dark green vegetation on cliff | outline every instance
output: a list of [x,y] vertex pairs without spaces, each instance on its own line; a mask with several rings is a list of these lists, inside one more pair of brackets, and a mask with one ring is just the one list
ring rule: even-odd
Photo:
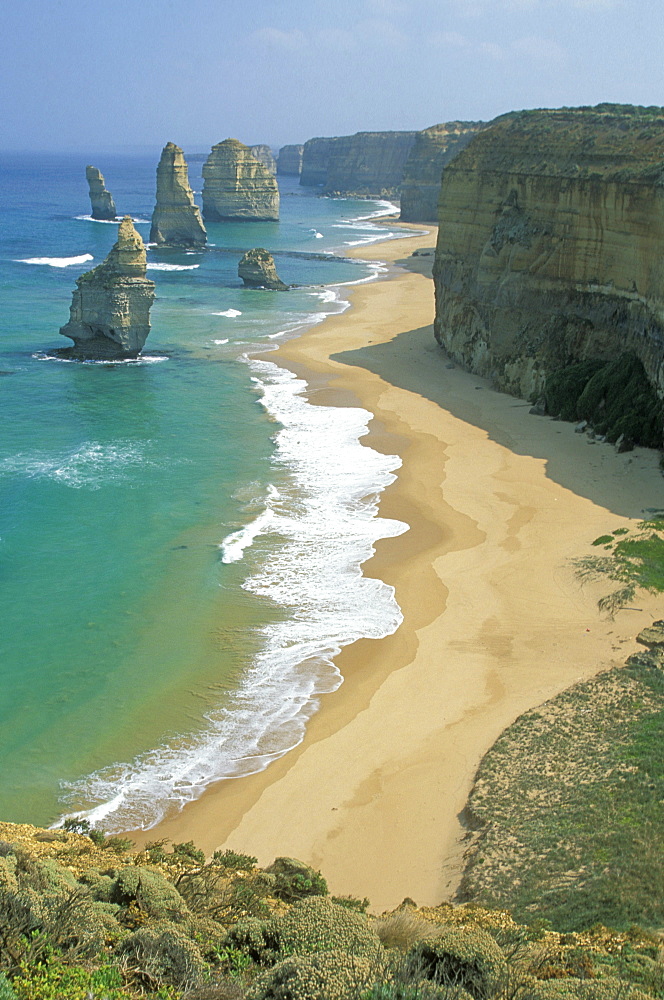
[[[626,353],[638,359],[658,399],[664,396],[664,110],[601,104],[595,108],[526,111],[500,117],[479,133],[444,170],[439,205],[439,234],[434,275],[436,294],[436,337],[457,360],[475,372],[493,378],[499,388],[526,397],[539,397],[550,374],[581,362],[610,361]],[[662,444],[663,430],[660,419],[657,444]]]
[[[658,928],[664,923],[664,768],[661,751],[664,737],[664,623],[657,623],[638,637],[645,649],[629,658],[624,668],[612,669],[574,687],[518,719],[498,740],[481,764],[469,802],[469,814],[477,831],[470,848],[460,898],[491,906],[508,906],[517,920],[547,919],[560,930],[590,927],[600,922],[624,929],[635,923]],[[664,588],[664,554],[659,551],[659,589]]]
[[561,933],[517,925],[507,912],[447,904],[418,910],[411,900],[377,919],[366,915],[367,900],[329,897],[323,877],[294,859],[279,859],[266,870],[256,868],[255,859],[227,850],[206,861],[193,844],[154,843],[138,854],[129,853],[127,841],[0,823],[0,926],[0,1000],[116,1000],[146,996],[166,1000],[461,1000],[572,1000],[642,1000],[664,996],[664,974],[657,957],[658,939],[645,931],[613,932],[598,927],[589,933]]

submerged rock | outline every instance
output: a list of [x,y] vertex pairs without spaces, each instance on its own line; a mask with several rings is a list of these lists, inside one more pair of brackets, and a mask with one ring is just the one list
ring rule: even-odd
[[91,215],[94,220],[115,220],[117,214],[115,204],[111,194],[106,188],[103,176],[96,166],[88,165],[86,169],[86,177],[89,187],[89,193],[91,204]]
[[136,357],[140,352],[150,331],[149,311],[154,299],[155,283],[146,278],[146,253],[144,245],[129,216],[125,216],[119,226],[118,239],[103,263],[78,277],[71,305],[69,322],[58,331],[74,341],[74,347],[61,351],[63,355],[84,360],[110,360]]
[[252,154],[250,148],[234,139],[228,139],[215,145],[203,167],[204,186],[203,191],[203,216],[206,221],[221,221],[227,219],[242,219],[279,220],[279,191],[275,177]]
[[156,203],[152,218],[150,242],[172,246],[191,247],[203,246],[206,242],[206,231],[202,221],[200,210],[194,201],[193,193],[188,180],[188,170],[182,149],[170,141],[163,149],[157,171],[157,184]]
[[293,144],[282,147],[279,151],[277,162],[277,175],[286,175],[299,176],[302,170],[303,154],[304,145]]
[[282,281],[277,274],[273,257],[268,251],[262,248],[253,248],[246,252],[239,262],[238,269],[238,275],[243,281],[246,287],[263,288],[275,290],[286,290],[290,287]]
[[270,147],[265,144],[258,144],[250,147],[251,154],[261,163],[265,166],[271,174],[275,175],[277,172],[277,162]]

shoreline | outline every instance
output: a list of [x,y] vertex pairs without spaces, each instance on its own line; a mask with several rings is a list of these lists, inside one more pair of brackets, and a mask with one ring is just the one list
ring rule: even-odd
[[207,852],[228,847],[257,856],[261,865],[290,854],[322,870],[333,893],[370,897],[373,911],[396,906],[406,894],[425,906],[451,897],[460,877],[465,833],[461,817],[480,758],[517,715],[633,652],[635,634],[657,614],[655,597],[644,598],[641,611],[622,611],[612,623],[599,618],[596,588],[580,587],[567,560],[587,553],[594,537],[635,520],[662,495],[655,455],[642,449],[619,456],[610,445],[592,446],[569,425],[527,415],[528,403],[493,391],[487,381],[453,367],[432,338],[433,298],[431,279],[396,263],[417,248],[432,246],[431,233],[351,249],[352,256],[389,262],[388,274],[348,290],[351,308],[261,356],[308,379],[308,401],[328,405],[362,405],[375,415],[363,444],[402,457],[398,478],[381,496],[379,515],[408,522],[406,534],[381,540],[362,571],[393,586],[405,620],[396,633],[379,640],[359,640],[335,659],[345,679],[338,691],[323,697],[302,744],[258,774],[217,783],[180,813],[134,836],[139,844],[162,837],[194,841]]

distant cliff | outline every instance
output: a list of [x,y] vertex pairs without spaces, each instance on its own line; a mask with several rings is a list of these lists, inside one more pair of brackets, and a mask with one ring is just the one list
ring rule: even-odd
[[277,220],[279,216],[279,191],[275,177],[251,153],[249,147],[234,139],[227,139],[213,146],[210,154],[203,167],[204,184],[202,194],[204,220],[213,222],[225,219],[248,219]]
[[279,151],[277,162],[277,175],[289,175],[300,176],[302,169],[303,145],[292,144],[282,147]]
[[310,186],[321,185],[325,193],[358,194],[363,196],[396,197],[402,182],[404,167],[417,133],[413,132],[362,132],[349,136],[311,139],[304,144],[302,170],[300,184]]
[[[550,374],[589,360],[609,362],[624,354],[637,360],[660,400],[664,395],[664,109],[601,104],[595,108],[526,111],[503,116],[479,133],[444,171],[439,206],[439,233],[434,270],[436,297],[435,336],[455,358],[474,371],[492,377],[500,388],[528,398],[540,395]],[[597,404],[608,404],[606,393]]]
[[263,144],[258,144],[250,147],[251,154],[268,169],[271,174],[275,175],[277,172],[277,162],[269,145]]
[[418,133],[405,165],[401,187],[401,220],[411,222],[436,222],[438,201],[443,168],[467,145],[484,123],[455,121],[435,125]]

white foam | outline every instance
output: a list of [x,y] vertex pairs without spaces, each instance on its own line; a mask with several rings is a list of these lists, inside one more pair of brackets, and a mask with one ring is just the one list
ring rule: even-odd
[[0,476],[21,476],[31,479],[48,479],[74,489],[86,488],[96,490],[110,483],[125,482],[129,479],[131,470],[151,464],[147,457],[145,446],[129,441],[118,441],[111,444],[102,444],[93,441],[84,443],[72,450],[58,452],[34,451],[17,453],[0,461]]
[[216,345],[224,345],[228,343],[229,342],[229,338],[226,338],[222,339],[216,339],[212,342]]
[[74,265],[79,265],[85,263],[94,259],[91,254],[85,254],[81,255],[68,257],[40,257],[24,259],[19,259],[14,261],[28,264],[37,265],[46,265],[54,267],[62,268]]
[[51,355],[46,352],[35,352],[30,356],[34,359],[40,361],[53,361],[61,363],[92,365],[140,365],[164,362],[171,359],[167,356],[159,356],[141,355],[136,358],[114,359],[81,359],[64,357],[56,355]]
[[207,713],[205,727],[193,735],[176,738],[126,764],[117,764],[65,786],[66,800],[84,817],[110,831],[153,826],[169,811],[199,797],[211,782],[259,772],[301,742],[307,722],[318,706],[320,696],[337,688],[343,681],[334,660],[343,647],[362,638],[380,638],[394,631],[403,619],[392,588],[379,580],[361,575],[361,564],[372,555],[376,541],[408,530],[403,522],[377,517],[379,494],[394,478],[401,461],[360,444],[373,414],[363,408],[314,406],[304,398],[306,383],[268,361],[248,360],[265,409],[282,428],[276,433],[273,469],[276,484],[248,524],[227,535],[221,545],[222,563],[242,561],[248,565],[244,588],[281,606],[285,618],[261,628],[262,649],[247,667],[238,689],[225,706]]
[[[115,225],[117,227],[122,220],[122,217],[116,217],[114,220],[96,219],[89,215],[78,215],[74,217],[76,220],[83,221],[89,221],[97,223]],[[131,217],[134,224],[150,224],[150,220],[135,217]]]
[[228,318],[235,318],[242,315],[241,311],[231,308],[224,311],[213,312],[211,315],[227,317]]
[[186,265],[179,265],[166,263],[154,262],[155,263],[147,262],[147,270],[174,271],[183,271],[196,269],[200,267],[200,264]]

